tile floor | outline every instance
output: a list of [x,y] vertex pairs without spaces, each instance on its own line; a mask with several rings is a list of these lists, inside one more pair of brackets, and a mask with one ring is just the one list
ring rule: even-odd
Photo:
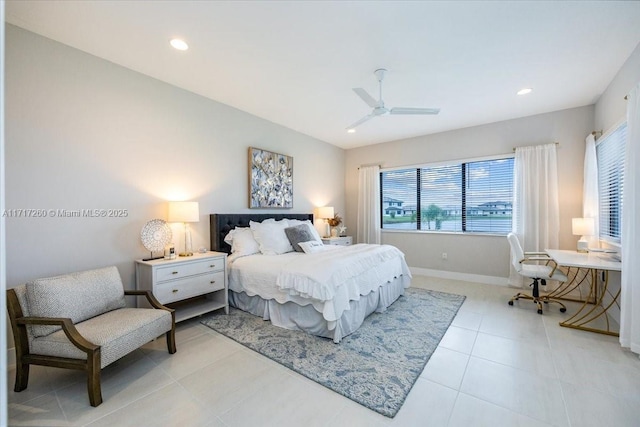
[[516,291],[502,287],[416,276],[414,286],[467,295],[467,299],[395,419],[386,418],[303,377],[201,325],[196,319],[179,324],[177,331],[178,352],[172,356],[167,353],[164,339],[152,342],[102,371],[104,404],[96,408],[89,407],[84,376],[78,372],[33,366],[28,389],[20,393],[12,392],[15,370],[9,369],[8,419],[11,426],[179,426],[183,427],[198,426],[481,426],[640,426],[640,358],[620,348],[618,338],[559,327],[558,321],[566,316],[553,307],[541,317],[532,303],[523,301],[510,308],[505,302]]

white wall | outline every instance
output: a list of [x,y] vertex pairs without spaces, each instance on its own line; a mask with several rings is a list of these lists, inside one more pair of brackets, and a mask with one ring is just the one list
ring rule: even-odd
[[635,49],[622,67],[608,86],[595,105],[595,129],[606,131],[626,116],[627,102],[623,99],[640,80],[640,43]]
[[[384,168],[463,159],[468,159],[513,153],[513,147],[559,142],[558,155],[558,165],[560,212],[560,247],[564,249],[575,248],[578,237],[571,235],[571,217],[581,216],[584,145],[585,136],[593,130],[594,106],[587,106],[566,110],[408,139],[346,150],[346,178],[347,226],[354,231],[357,208],[357,169],[360,165],[379,164]],[[470,275],[486,276],[490,278],[507,278],[509,271],[509,248],[505,236],[466,235],[423,232],[412,233],[387,231],[382,234],[383,242],[395,245],[404,252],[411,267]],[[447,252],[448,260],[442,260],[441,252]]]
[[[209,247],[208,213],[248,212],[248,148],[252,146],[294,156],[294,208],[276,212],[307,213],[318,205],[329,204],[344,212],[344,151],[334,146],[143,75],[8,24],[6,34],[6,209],[126,209],[129,215],[124,218],[6,218],[7,288],[31,279],[109,265],[118,266],[126,288],[134,288],[134,260],[149,255],[140,240],[140,231],[146,222],[155,218],[166,219],[166,200],[191,200],[200,202],[200,222],[191,225],[194,248]],[[175,225],[174,242],[179,246],[183,241],[183,227]]]

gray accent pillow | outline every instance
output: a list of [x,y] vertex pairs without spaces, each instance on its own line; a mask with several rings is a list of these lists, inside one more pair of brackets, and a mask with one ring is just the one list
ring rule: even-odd
[[285,233],[289,241],[296,252],[304,252],[299,243],[303,242],[312,241],[316,240],[314,235],[312,233],[307,224],[302,224],[292,227],[285,228]]

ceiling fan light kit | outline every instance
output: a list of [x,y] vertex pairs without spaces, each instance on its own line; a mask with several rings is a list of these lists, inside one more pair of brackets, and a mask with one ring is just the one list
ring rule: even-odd
[[382,96],[382,83],[387,70],[383,68],[376,69],[374,73],[379,83],[379,100],[374,99],[364,88],[353,88],[353,90],[367,105],[373,109],[371,113],[357,121],[347,128],[348,131],[352,131],[358,126],[374,117],[390,114],[395,115],[434,115],[439,113],[440,109],[438,108],[426,108],[404,107],[394,107],[390,109],[386,108]]

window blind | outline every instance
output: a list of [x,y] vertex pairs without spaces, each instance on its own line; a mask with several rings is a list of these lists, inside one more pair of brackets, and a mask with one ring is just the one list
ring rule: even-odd
[[621,220],[623,197],[624,156],[627,125],[623,123],[611,133],[603,137],[596,145],[596,151],[598,170],[599,217],[600,238],[609,242],[620,243]]
[[418,221],[416,195],[418,191],[417,181],[418,181],[418,169],[405,169],[385,172],[381,172],[381,195],[382,228],[389,229],[415,229],[419,228]]
[[506,234],[511,231],[512,206],[513,194],[513,174],[514,158],[492,161],[473,162],[466,164],[465,184],[466,196],[466,202],[464,224],[466,231],[483,232],[488,231]]
[[511,232],[513,188],[513,173],[514,157],[474,161],[450,164],[381,171],[381,208],[383,229],[425,230],[449,232],[486,232],[504,234]]
[[420,196],[421,218],[421,230],[462,231],[461,215],[462,211],[462,164],[451,165],[422,168],[421,173],[421,192]]

